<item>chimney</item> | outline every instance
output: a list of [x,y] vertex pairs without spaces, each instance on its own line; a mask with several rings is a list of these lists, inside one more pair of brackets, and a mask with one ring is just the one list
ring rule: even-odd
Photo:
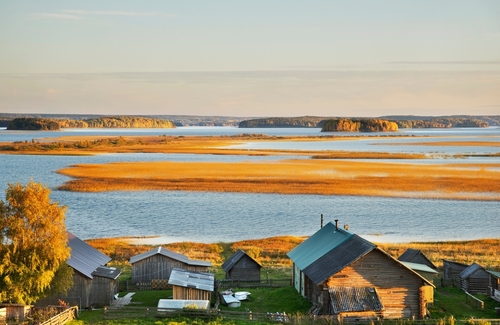
[[338,229],[338,219],[335,219],[336,232]]
[[321,214],[320,223],[320,228],[323,228],[323,214]]

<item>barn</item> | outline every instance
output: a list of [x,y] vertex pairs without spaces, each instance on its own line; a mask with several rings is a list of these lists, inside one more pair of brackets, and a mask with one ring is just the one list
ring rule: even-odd
[[238,250],[229,258],[222,264],[222,268],[225,272],[225,278],[235,280],[256,281],[260,281],[260,273],[262,266],[255,260],[242,250]]
[[451,282],[451,285],[456,287],[460,286],[460,273],[468,267],[470,265],[462,263],[449,260],[443,259],[443,279],[446,283]]
[[95,249],[68,231],[68,245],[71,249],[71,254],[67,263],[73,270],[73,285],[66,294],[52,295],[37,302],[35,306],[59,305],[59,299],[71,305],[76,305],[80,308],[100,307],[110,305],[117,291],[117,279],[121,272],[118,268],[105,266],[112,259]]
[[489,288],[490,284],[490,273],[477,263],[473,263],[473,264],[466,268],[459,274],[460,278],[460,286],[463,291],[468,292],[472,294],[489,294],[490,292]]
[[162,247],[157,247],[147,252],[134,256],[130,259],[130,263],[132,266],[132,281],[135,283],[148,283],[153,281],[151,280],[161,279],[168,280],[173,269],[178,268],[192,271],[205,272],[212,266],[211,262],[194,260],[190,260],[187,256],[174,252]]
[[171,272],[168,284],[173,286],[173,299],[178,300],[210,300],[212,292],[214,291],[214,275],[210,273],[191,271],[175,268]]
[[388,319],[411,318],[423,318],[427,313],[427,304],[432,301],[434,285],[414,271],[370,242],[329,222],[301,244],[288,253],[293,263],[293,282],[297,291],[312,302],[315,307],[315,313],[336,315],[339,319],[348,320],[354,320],[360,318],[384,318]]
[[425,265],[434,270],[438,270],[438,267],[429,260],[421,251],[416,249],[408,248],[398,259],[399,261],[406,262],[415,263]]

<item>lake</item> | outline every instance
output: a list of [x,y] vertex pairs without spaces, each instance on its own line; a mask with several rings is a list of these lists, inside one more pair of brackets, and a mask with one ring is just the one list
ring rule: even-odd
[[[163,191],[84,193],[59,191],[54,189],[70,178],[55,173],[58,169],[78,163],[101,163],[117,161],[160,161],[164,160],[187,161],[244,161],[281,158],[236,156],[175,154],[106,154],[93,156],[0,155],[0,186],[5,189],[8,183],[20,182],[24,184],[32,179],[52,188],[51,199],[68,207],[66,224],[69,230],[82,239],[129,236],[145,237],[154,236],[148,243],[158,244],[179,241],[216,242],[223,241],[227,242],[283,235],[308,236],[320,228],[320,214],[324,215],[325,223],[337,219],[340,225],[348,224],[351,231],[375,242],[394,242],[460,240],[484,238],[498,238],[500,233],[500,202],[490,202],[459,200],[403,199],[346,196],[296,195]],[[431,139],[438,137],[458,138],[462,141],[499,141],[500,128],[474,129],[409,130],[400,132],[404,137],[390,140],[378,135],[366,140],[346,141],[337,141],[337,147],[333,146],[334,141],[307,143],[273,142],[268,145],[283,146],[298,150],[313,147],[317,150],[369,150],[383,151],[391,149],[396,151],[415,150],[432,154],[445,154],[469,152],[498,152],[489,147],[442,147],[408,146],[408,141],[417,141],[411,135],[422,135]],[[66,135],[101,135],[105,136],[130,135],[230,135],[246,133],[277,135],[322,135],[318,129],[244,129],[220,127],[187,127],[172,129],[73,129],[60,132],[25,132],[0,130],[0,141],[21,141]],[[479,159],[483,162],[499,162],[498,158],[448,159],[444,162],[469,162]],[[249,142],[243,145],[254,149],[258,144]],[[400,143],[389,145],[388,141]]]

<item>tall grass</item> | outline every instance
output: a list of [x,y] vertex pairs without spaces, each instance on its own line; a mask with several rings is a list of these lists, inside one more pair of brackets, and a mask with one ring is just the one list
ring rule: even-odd
[[94,192],[114,190],[177,190],[296,194],[345,195],[439,198],[446,199],[500,200],[500,164],[420,164],[367,162],[336,160],[292,160],[253,162],[139,162],[77,165],[58,171],[75,179],[60,187],[64,190]]

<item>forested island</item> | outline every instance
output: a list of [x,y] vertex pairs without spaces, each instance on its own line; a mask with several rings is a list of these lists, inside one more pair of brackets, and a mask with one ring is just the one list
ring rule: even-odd
[[58,130],[62,128],[176,128],[172,121],[154,118],[131,116],[117,116],[115,117],[101,117],[83,120],[61,119],[35,118],[15,118],[8,123],[7,130],[33,130],[35,131]]
[[[300,117],[278,117],[262,118],[240,121],[239,128],[265,128],[278,127],[289,128],[293,127],[310,128],[322,128],[322,131],[358,131],[365,132],[388,131],[395,131],[402,128],[441,128],[464,127],[479,127],[500,126],[500,116],[443,116],[439,117],[425,116],[390,116],[375,118],[327,117],[304,116]],[[328,122],[328,126],[324,127],[326,122]]]
[[380,119],[330,119],[323,122],[323,126],[321,132],[384,132],[397,131],[399,126],[394,122]]

